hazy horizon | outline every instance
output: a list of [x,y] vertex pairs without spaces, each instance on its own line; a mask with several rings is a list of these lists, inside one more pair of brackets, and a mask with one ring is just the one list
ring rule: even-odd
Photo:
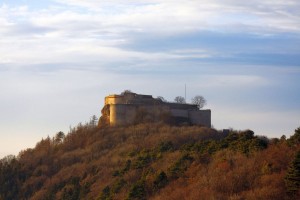
[[269,0],[265,1],[211,0],[166,1],[158,0],[123,1],[117,0],[106,1],[52,0],[39,1],[15,0],[3,0],[0,4],[0,124],[0,158],[9,154],[15,154],[24,149],[34,147],[37,142],[60,131],[67,133],[70,127],[89,120],[92,115],[100,116],[105,96],[123,91],[127,89],[140,94],[150,94],[154,97],[162,96],[171,102],[177,96],[184,96],[184,88],[187,84],[187,102],[195,95],[202,95],[207,99],[207,105],[203,108],[212,110],[212,123],[215,129],[233,128],[240,130],[251,129],[258,135],[264,135],[270,137],[279,137],[284,134],[289,137],[300,124],[300,2],[296,0]]

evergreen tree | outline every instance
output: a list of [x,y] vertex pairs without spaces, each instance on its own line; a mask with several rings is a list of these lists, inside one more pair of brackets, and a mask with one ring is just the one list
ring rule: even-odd
[[300,151],[298,151],[294,159],[290,164],[288,168],[285,180],[287,191],[289,195],[294,197],[300,194]]
[[294,135],[293,135],[289,138],[288,143],[291,145],[295,145],[300,144],[300,127],[296,129]]

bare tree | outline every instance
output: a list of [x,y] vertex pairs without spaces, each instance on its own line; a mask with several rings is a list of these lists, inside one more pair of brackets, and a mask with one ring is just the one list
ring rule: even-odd
[[191,99],[192,104],[198,105],[196,106],[200,109],[203,108],[206,104],[206,100],[203,96],[199,95],[196,96]]
[[177,103],[181,103],[182,104],[186,103],[185,98],[181,96],[176,96],[178,97],[175,97],[174,101]]
[[157,96],[157,99],[161,100],[163,102],[167,102],[167,101],[164,97],[160,96]]
[[93,115],[90,119],[89,126],[92,127],[96,127],[97,126],[98,118],[97,119],[96,115]]

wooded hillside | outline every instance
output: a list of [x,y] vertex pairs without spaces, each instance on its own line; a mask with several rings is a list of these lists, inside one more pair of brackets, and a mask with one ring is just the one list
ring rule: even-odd
[[17,157],[9,156],[0,161],[0,200],[12,200],[21,199],[44,200],[61,199],[66,200],[89,199],[105,200],[112,199],[150,199],[154,200],[181,199],[202,200],[213,199],[219,200],[226,199],[299,199],[300,157],[299,151],[300,147],[300,128],[296,129],[294,135],[289,139],[283,138],[271,140],[265,137],[255,136],[251,130],[237,131],[232,130],[228,133],[219,132],[215,130],[193,126],[177,127],[161,124],[142,124],[126,127],[97,128],[92,122],[85,125],[79,125],[66,135],[60,131],[55,137],[44,139],[37,143],[35,148],[22,151]]

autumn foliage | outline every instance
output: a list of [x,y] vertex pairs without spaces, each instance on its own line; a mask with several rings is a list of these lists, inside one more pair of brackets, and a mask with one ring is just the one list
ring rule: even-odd
[[102,200],[119,199],[133,199],[172,200],[179,199],[200,200],[215,199],[219,200],[258,199],[298,199],[300,194],[298,182],[299,178],[299,167],[300,129],[296,130],[294,135],[289,139],[269,139],[265,137],[255,136],[251,130],[223,132],[203,127],[191,126],[175,127],[159,123],[155,124],[141,124],[125,127],[97,127],[94,122],[72,128],[66,136],[61,131],[52,138],[49,137],[38,142],[35,148],[22,151],[17,157],[9,156],[0,161],[0,200],[30,199],[35,200],[50,200],[58,199],[67,200],[90,199]]

